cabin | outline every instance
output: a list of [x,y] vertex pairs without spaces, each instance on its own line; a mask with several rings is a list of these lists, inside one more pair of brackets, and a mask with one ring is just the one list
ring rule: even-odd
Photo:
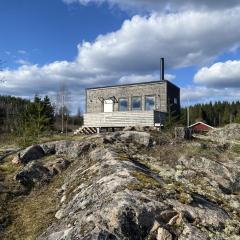
[[84,118],[84,127],[93,128],[119,128],[131,126],[146,126],[151,127],[164,125],[167,113],[170,112],[177,116],[180,114],[180,88],[167,80],[164,79],[164,59],[161,59],[161,80],[150,82],[107,86],[92,88],[88,88],[85,90],[86,98],[86,102]]
[[215,128],[203,122],[197,122],[189,126],[189,130],[190,128],[192,132],[195,133],[204,133],[208,132],[213,129]]

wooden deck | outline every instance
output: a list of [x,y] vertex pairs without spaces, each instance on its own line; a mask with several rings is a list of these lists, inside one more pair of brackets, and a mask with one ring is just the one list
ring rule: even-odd
[[84,127],[117,127],[138,126],[159,126],[160,122],[160,118],[161,119],[161,123],[163,123],[165,118],[165,113],[157,111],[125,111],[127,112],[123,112],[97,113],[88,113],[84,114]]

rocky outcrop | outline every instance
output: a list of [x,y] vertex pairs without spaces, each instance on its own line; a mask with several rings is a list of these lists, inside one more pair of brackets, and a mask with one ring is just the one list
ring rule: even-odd
[[117,132],[107,136],[103,139],[104,144],[105,143],[111,143],[120,142],[126,144],[135,144],[139,146],[149,147],[154,145],[154,143],[153,139],[150,134],[151,133],[144,132],[130,131],[126,131],[124,132]]
[[54,154],[58,156],[66,156],[70,158],[76,158],[85,153],[91,148],[95,148],[93,147],[96,145],[89,142],[71,141],[64,140],[62,141],[58,141],[50,142],[39,145],[34,145],[27,148],[21,152],[17,153],[19,154],[13,158],[12,162],[15,164],[26,164],[31,161],[36,160],[48,155]]
[[[67,176],[61,190],[60,206],[55,215],[57,221],[38,237],[38,240],[48,240],[53,239],[57,240],[70,239],[156,239],[180,239],[184,240],[191,239],[212,239],[214,231],[214,239],[229,239],[237,235],[239,230],[234,228],[237,217],[228,207],[213,198],[220,198],[227,203],[231,197],[226,197],[225,193],[218,187],[220,176],[227,181],[234,181],[230,174],[235,165],[229,162],[222,164],[208,159],[196,160],[185,156],[178,160],[175,167],[160,162],[154,158],[137,154],[130,156],[131,149],[124,151],[120,142],[127,144],[134,139],[128,133],[124,136],[119,132],[109,136],[116,140],[108,139],[111,144],[97,148],[79,162],[75,163],[74,172]],[[214,188],[209,186],[212,180],[218,189],[210,193],[208,191]],[[208,186],[197,182],[199,177],[202,181],[207,178]],[[233,175],[240,171],[237,167]]]
[[228,140],[232,141],[233,140],[240,140],[240,124],[235,123],[233,124],[229,124],[222,128],[217,128],[212,130],[207,134],[213,139],[219,140],[221,141]]
[[15,157],[12,162],[17,164],[20,163],[26,164],[31,161],[34,160],[36,160],[43,157],[44,156],[44,152],[42,148],[38,145],[34,145],[27,148],[18,154],[19,155]]
[[66,169],[70,164],[71,163],[67,160],[63,159],[57,159],[45,165],[43,165],[43,163],[39,161],[35,161],[31,162],[24,167],[20,172],[18,172],[16,176],[16,180],[20,182],[23,185],[27,187],[31,187],[34,185],[40,185],[46,183],[47,183],[56,175],[60,173]]
[[96,145],[89,142],[73,141],[64,140],[62,141],[58,141],[46,143],[40,145],[42,149],[43,149],[45,154],[51,154],[62,155],[67,156],[72,158],[76,158],[85,153],[91,148],[94,148],[94,145]]
[[[164,133],[159,137],[159,132],[151,133],[132,131],[125,131],[89,137],[87,142],[73,141],[67,141],[51,142],[39,145],[44,153],[44,157],[51,154],[49,157],[28,162],[15,178],[25,186],[42,185],[48,182],[45,193],[45,188],[41,188],[41,195],[46,194],[47,198],[54,192],[54,200],[57,204],[48,210],[46,205],[47,212],[51,212],[52,219],[37,231],[38,236],[32,237],[39,240],[94,239],[164,240],[187,239],[201,240],[218,239],[224,239],[236,240],[240,234],[239,220],[240,208],[239,188],[240,158],[235,154],[231,154],[231,148],[209,143],[176,141],[169,136],[165,137]],[[19,171],[20,166],[14,166]],[[5,191],[0,184],[0,190]]]

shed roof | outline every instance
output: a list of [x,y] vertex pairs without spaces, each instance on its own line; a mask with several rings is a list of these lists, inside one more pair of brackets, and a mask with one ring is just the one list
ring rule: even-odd
[[213,129],[215,128],[203,122],[199,121],[200,122],[197,122],[189,126],[189,128],[193,127],[199,124],[201,124]]

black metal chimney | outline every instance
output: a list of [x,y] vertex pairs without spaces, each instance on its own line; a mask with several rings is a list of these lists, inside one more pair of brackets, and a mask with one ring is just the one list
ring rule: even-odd
[[160,81],[164,81],[165,80],[164,77],[164,69],[165,71],[164,66],[164,58],[161,58],[160,61]]

